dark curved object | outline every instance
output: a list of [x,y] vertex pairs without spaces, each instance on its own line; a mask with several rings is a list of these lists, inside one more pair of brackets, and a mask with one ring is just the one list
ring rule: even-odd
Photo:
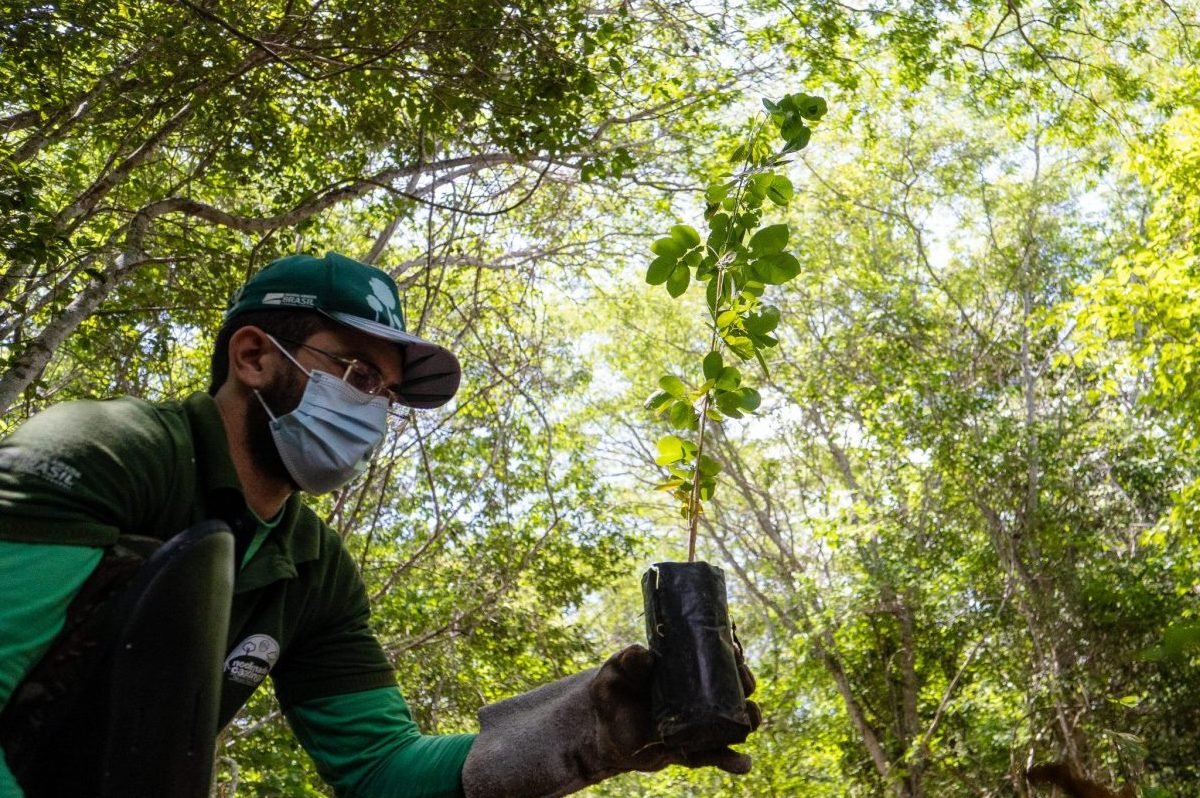
[[226,647],[234,578],[234,537],[225,523],[210,520],[187,530],[164,544],[137,574],[117,613],[125,620],[117,635],[108,687],[108,707],[99,798],[122,798],[157,795],[175,798],[205,798],[209,795],[220,698],[222,664]]
[[656,657],[652,689],[652,712],[662,741],[671,747],[687,751],[706,750],[743,742],[752,730],[738,669],[732,627],[728,615],[724,571],[705,562],[681,563],[666,562],[653,565],[641,578],[649,647]]
[[[210,788],[221,686],[221,673],[227,638],[234,577],[234,538],[225,522],[204,521],[169,539],[146,558],[115,597],[87,606],[66,651],[58,640],[14,695],[27,696],[16,708],[23,711],[3,720],[3,737],[16,743],[16,751],[6,749],[10,766],[29,798],[207,798]],[[53,666],[48,679],[43,663]]]

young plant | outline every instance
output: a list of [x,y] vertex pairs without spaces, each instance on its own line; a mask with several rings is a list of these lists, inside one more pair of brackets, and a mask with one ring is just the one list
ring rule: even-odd
[[665,373],[658,381],[659,389],[645,401],[646,408],[665,418],[675,432],[658,439],[656,463],[668,468],[669,477],[656,488],[671,492],[689,526],[688,562],[694,562],[698,524],[704,503],[713,496],[721,463],[704,452],[706,426],[756,412],[762,397],[746,380],[739,365],[754,360],[769,375],[763,352],[779,344],[774,332],[780,321],[780,310],[763,299],[768,286],[784,285],[801,274],[801,262],[787,249],[791,231],[786,221],[763,226],[765,209],[786,209],[794,193],[791,181],[780,170],[792,154],[806,146],[812,133],[808,123],[821,119],[827,109],[824,99],[797,92],[774,102],[764,99],[765,114],[756,119],[747,140],[730,154],[731,171],[706,187],[704,219],[709,233],[703,237],[693,226],[677,224],[650,246],[654,256],[645,278],[650,285],[663,285],[674,300],[683,295],[693,283],[705,283],[711,333],[707,349],[691,379]]

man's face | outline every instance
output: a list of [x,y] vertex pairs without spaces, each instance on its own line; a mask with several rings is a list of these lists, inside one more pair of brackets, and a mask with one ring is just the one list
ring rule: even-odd
[[292,355],[303,367],[304,371],[281,353],[269,383],[259,392],[263,401],[252,395],[247,398],[247,436],[255,466],[266,475],[287,481],[295,491],[299,489],[283,464],[270,431],[271,417],[263,406],[264,401],[276,417],[290,413],[300,404],[308,378],[305,371],[321,370],[341,379],[346,369],[345,361],[356,360],[378,371],[383,377],[384,385],[393,391],[398,390],[401,380],[401,357],[396,345],[348,328],[336,327],[319,331],[303,341],[305,346],[287,346]]

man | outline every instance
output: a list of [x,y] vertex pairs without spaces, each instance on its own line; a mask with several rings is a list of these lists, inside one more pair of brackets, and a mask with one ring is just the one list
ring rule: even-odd
[[[178,533],[208,519],[222,520],[233,531],[235,578],[220,692],[219,725],[226,725],[269,673],[289,722],[323,777],[343,796],[538,798],[563,795],[623,771],[658,769],[672,763],[716,766],[735,774],[749,771],[749,758],[726,748],[696,752],[670,751],[656,741],[647,703],[652,657],[636,645],[612,657],[602,666],[482,710],[480,735],[422,736],[415,726],[381,647],[368,628],[369,609],[363,584],[339,537],[299,500],[299,491],[318,494],[340,488],[362,472],[385,436],[389,404],[431,409],[450,401],[460,382],[460,364],[449,350],[406,333],[395,284],[385,272],[331,252],[323,258],[297,255],[274,261],[251,279],[232,300],[213,352],[211,391],[163,405],[128,399],[63,403],[45,410],[0,443],[0,708],[24,685],[37,681],[46,661],[59,662],[66,618],[74,618],[128,535],[179,540]],[[0,798],[24,794],[11,772],[0,766]],[[20,721],[11,721],[3,739],[21,741]],[[747,694],[753,689],[752,676],[741,666]],[[746,704],[757,725],[757,707]]]

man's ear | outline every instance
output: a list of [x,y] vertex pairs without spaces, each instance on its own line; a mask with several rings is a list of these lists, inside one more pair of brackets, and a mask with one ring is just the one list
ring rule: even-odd
[[277,368],[278,349],[265,332],[252,324],[239,328],[231,337],[228,345],[229,369],[228,379],[233,379],[250,389],[262,389],[270,382]]

